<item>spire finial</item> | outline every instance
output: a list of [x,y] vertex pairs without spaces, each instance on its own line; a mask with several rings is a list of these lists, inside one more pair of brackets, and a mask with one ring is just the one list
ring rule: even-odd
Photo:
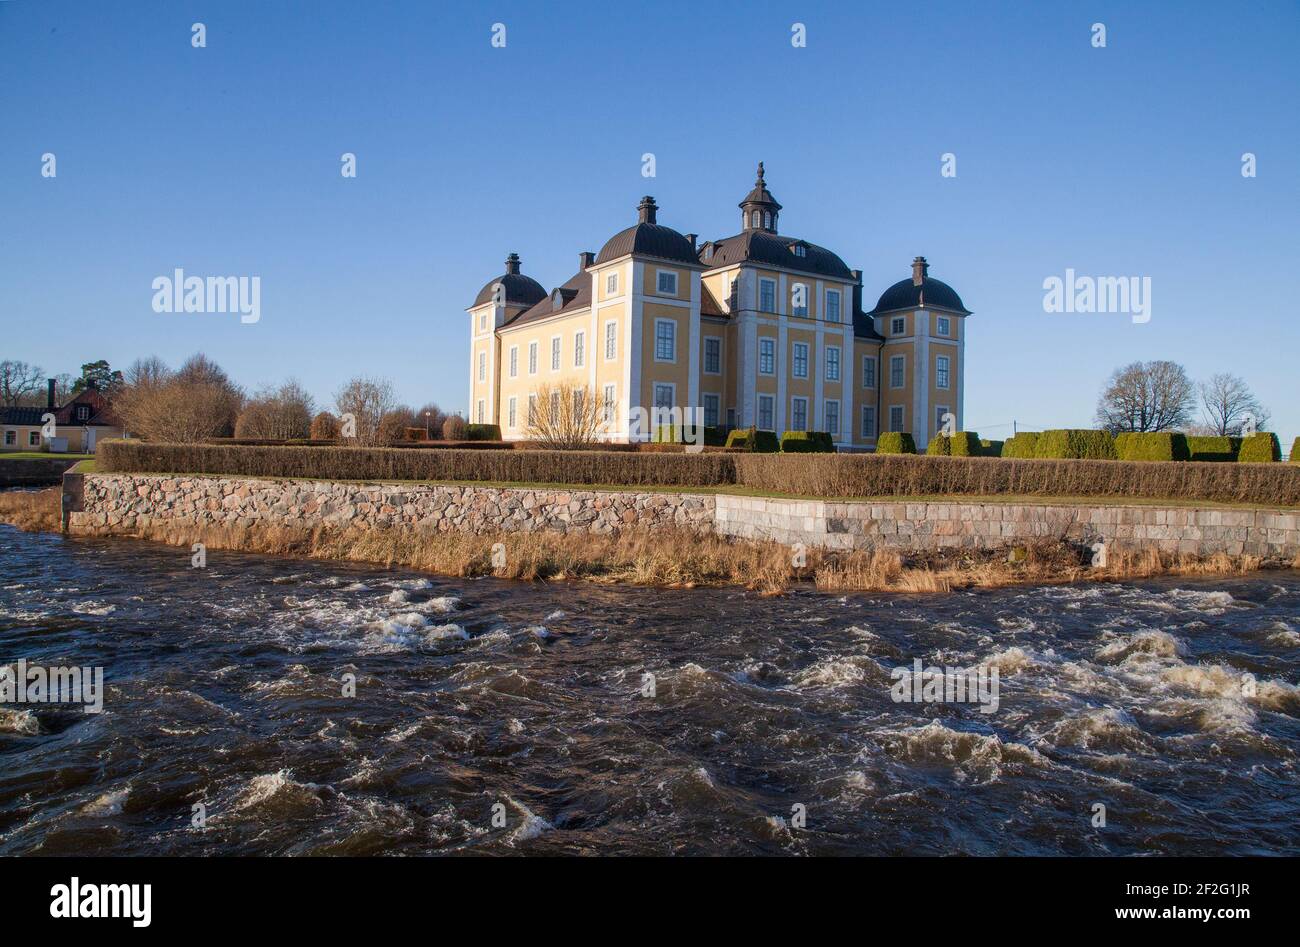
[[762,186],[764,183],[764,162],[760,161],[757,168],[757,175],[756,186]]

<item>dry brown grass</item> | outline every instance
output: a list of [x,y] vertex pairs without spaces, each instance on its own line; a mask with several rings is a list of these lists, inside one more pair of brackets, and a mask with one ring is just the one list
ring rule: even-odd
[[0,523],[6,523],[30,532],[46,531],[53,532],[61,529],[61,488],[50,488],[37,491],[0,491]]
[[[560,532],[475,534],[320,528],[306,530],[278,527],[199,527],[170,523],[134,530],[134,537],[184,546],[201,541],[209,548],[328,560],[358,561],[460,577],[492,576],[523,581],[575,580],[660,587],[741,586],[772,596],[809,581],[821,590],[935,593],[965,588],[1123,580],[1165,575],[1239,574],[1270,565],[1300,565],[1218,554],[1205,558],[1112,548],[1106,568],[1085,566],[1087,553],[1064,542],[1027,547],[1023,561],[1008,563],[1006,552],[913,555],[882,549],[837,553],[809,551],[806,566],[794,567],[790,547],[773,542],[742,541],[675,530],[626,532],[617,536],[567,535]],[[493,567],[493,549],[501,543],[505,565]]]

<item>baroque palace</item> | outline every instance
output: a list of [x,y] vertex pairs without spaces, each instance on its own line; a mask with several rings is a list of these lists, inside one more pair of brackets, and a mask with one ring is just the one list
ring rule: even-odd
[[648,440],[650,433],[628,423],[636,408],[697,408],[706,426],[830,432],[840,449],[874,450],[878,431],[910,432],[922,451],[950,412],[962,430],[965,320],[971,314],[953,288],[929,276],[926,259],[915,257],[911,275],[886,289],[870,312],[862,307],[862,274],[828,249],[778,231],[781,207],[766,186],[761,162],[755,185],[740,203],[742,230],[736,235],[706,242],[658,223],[654,198],[642,198],[636,224],[612,236],[598,253],[581,252],[577,273],[550,292],[522,271],[518,255],[510,253],[504,273],[484,285],[471,306],[470,421],[499,425],[505,440],[527,439],[530,400],[542,384],[574,384],[594,394],[604,404],[607,441]]

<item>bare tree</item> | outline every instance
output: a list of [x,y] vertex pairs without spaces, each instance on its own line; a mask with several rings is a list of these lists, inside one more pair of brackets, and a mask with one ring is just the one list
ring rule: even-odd
[[38,366],[16,360],[0,360],[0,406],[13,407],[26,403],[41,392],[43,381],[43,370]]
[[1114,372],[1100,398],[1096,409],[1096,423],[1112,432],[1153,432],[1174,430],[1187,424],[1194,406],[1194,387],[1182,366],[1170,361],[1134,362]]
[[327,411],[320,411],[312,420],[310,428],[310,437],[315,440],[337,440],[340,435],[340,425],[338,419],[331,413]]
[[135,361],[129,366],[125,374],[125,383],[129,386],[136,386],[145,384],[160,383],[171,377],[172,371],[163,360],[156,356],[149,356]]
[[1204,428],[1211,434],[1218,436],[1239,436],[1248,416],[1253,418],[1256,429],[1264,430],[1271,414],[1258,400],[1243,379],[1228,373],[1218,373],[1199,386]]
[[134,382],[126,384],[114,399],[114,409],[123,420],[129,432],[146,440],[167,442],[190,443],[233,434],[235,422],[243,403],[243,393],[216,364],[201,355],[195,355],[175,374],[166,372],[166,367],[156,360],[152,366],[132,365]]
[[[356,443],[367,446],[381,442],[381,422],[384,416],[395,408],[395,399],[391,385],[388,381],[357,377],[348,382],[335,396],[336,406],[343,422],[342,433],[345,439],[352,438]],[[349,431],[348,419],[343,415],[351,415],[352,426]]]
[[311,397],[299,383],[292,379],[275,389],[266,388],[254,395],[245,406],[238,419],[235,428],[236,436],[242,438],[257,438],[283,440],[309,437],[314,404]]
[[429,439],[436,439],[441,436],[442,426],[448,415],[435,403],[429,402],[424,405],[416,412],[417,418],[417,425],[423,425],[427,432]]
[[530,438],[538,441],[548,448],[565,450],[580,449],[592,446],[605,428],[604,407],[596,396],[586,387],[568,382],[553,385],[543,384],[530,395],[528,404],[527,431]]
[[379,441],[384,444],[408,439],[408,432],[418,427],[423,430],[422,425],[418,425],[415,413],[408,405],[400,405],[385,413],[380,419],[379,428]]

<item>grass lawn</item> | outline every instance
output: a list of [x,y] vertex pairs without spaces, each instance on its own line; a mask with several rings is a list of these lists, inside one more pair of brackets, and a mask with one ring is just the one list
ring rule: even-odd
[[93,454],[58,453],[46,452],[6,452],[0,453],[0,460],[53,460],[57,459],[80,460],[94,458]]

